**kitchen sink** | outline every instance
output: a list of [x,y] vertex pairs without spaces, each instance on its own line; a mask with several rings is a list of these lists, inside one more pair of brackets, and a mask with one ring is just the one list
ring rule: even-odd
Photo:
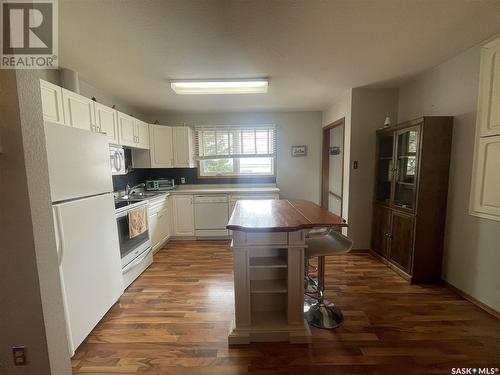
[[155,196],[162,193],[154,192],[133,192],[129,194],[121,196],[116,200],[119,201],[132,201],[136,202],[137,201],[141,201]]

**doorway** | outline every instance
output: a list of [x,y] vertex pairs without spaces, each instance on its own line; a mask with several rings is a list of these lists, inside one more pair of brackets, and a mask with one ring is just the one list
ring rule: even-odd
[[321,206],[338,216],[343,217],[343,192],[344,158],[344,144],[345,118],[341,118],[323,128],[322,157],[322,171]]

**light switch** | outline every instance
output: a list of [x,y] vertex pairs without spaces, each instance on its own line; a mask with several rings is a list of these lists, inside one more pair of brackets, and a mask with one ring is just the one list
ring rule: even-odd
[[14,347],[12,348],[14,363],[15,366],[22,366],[26,365],[26,356],[25,347],[23,346],[17,346],[19,347]]
[[353,169],[358,169],[358,161],[353,161]]

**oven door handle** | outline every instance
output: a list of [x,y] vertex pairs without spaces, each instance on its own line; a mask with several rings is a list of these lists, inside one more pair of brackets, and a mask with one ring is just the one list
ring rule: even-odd
[[121,270],[123,275],[127,273],[132,269],[141,263],[148,255],[152,250],[151,246],[133,261],[131,262]]

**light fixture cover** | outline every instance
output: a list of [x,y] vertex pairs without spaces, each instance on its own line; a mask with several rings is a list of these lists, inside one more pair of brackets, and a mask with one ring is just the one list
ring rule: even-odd
[[176,94],[186,95],[207,94],[239,94],[262,93],[266,93],[268,89],[268,78],[262,78],[260,79],[233,79],[229,80],[225,79],[201,80],[174,80],[170,81],[171,87]]

